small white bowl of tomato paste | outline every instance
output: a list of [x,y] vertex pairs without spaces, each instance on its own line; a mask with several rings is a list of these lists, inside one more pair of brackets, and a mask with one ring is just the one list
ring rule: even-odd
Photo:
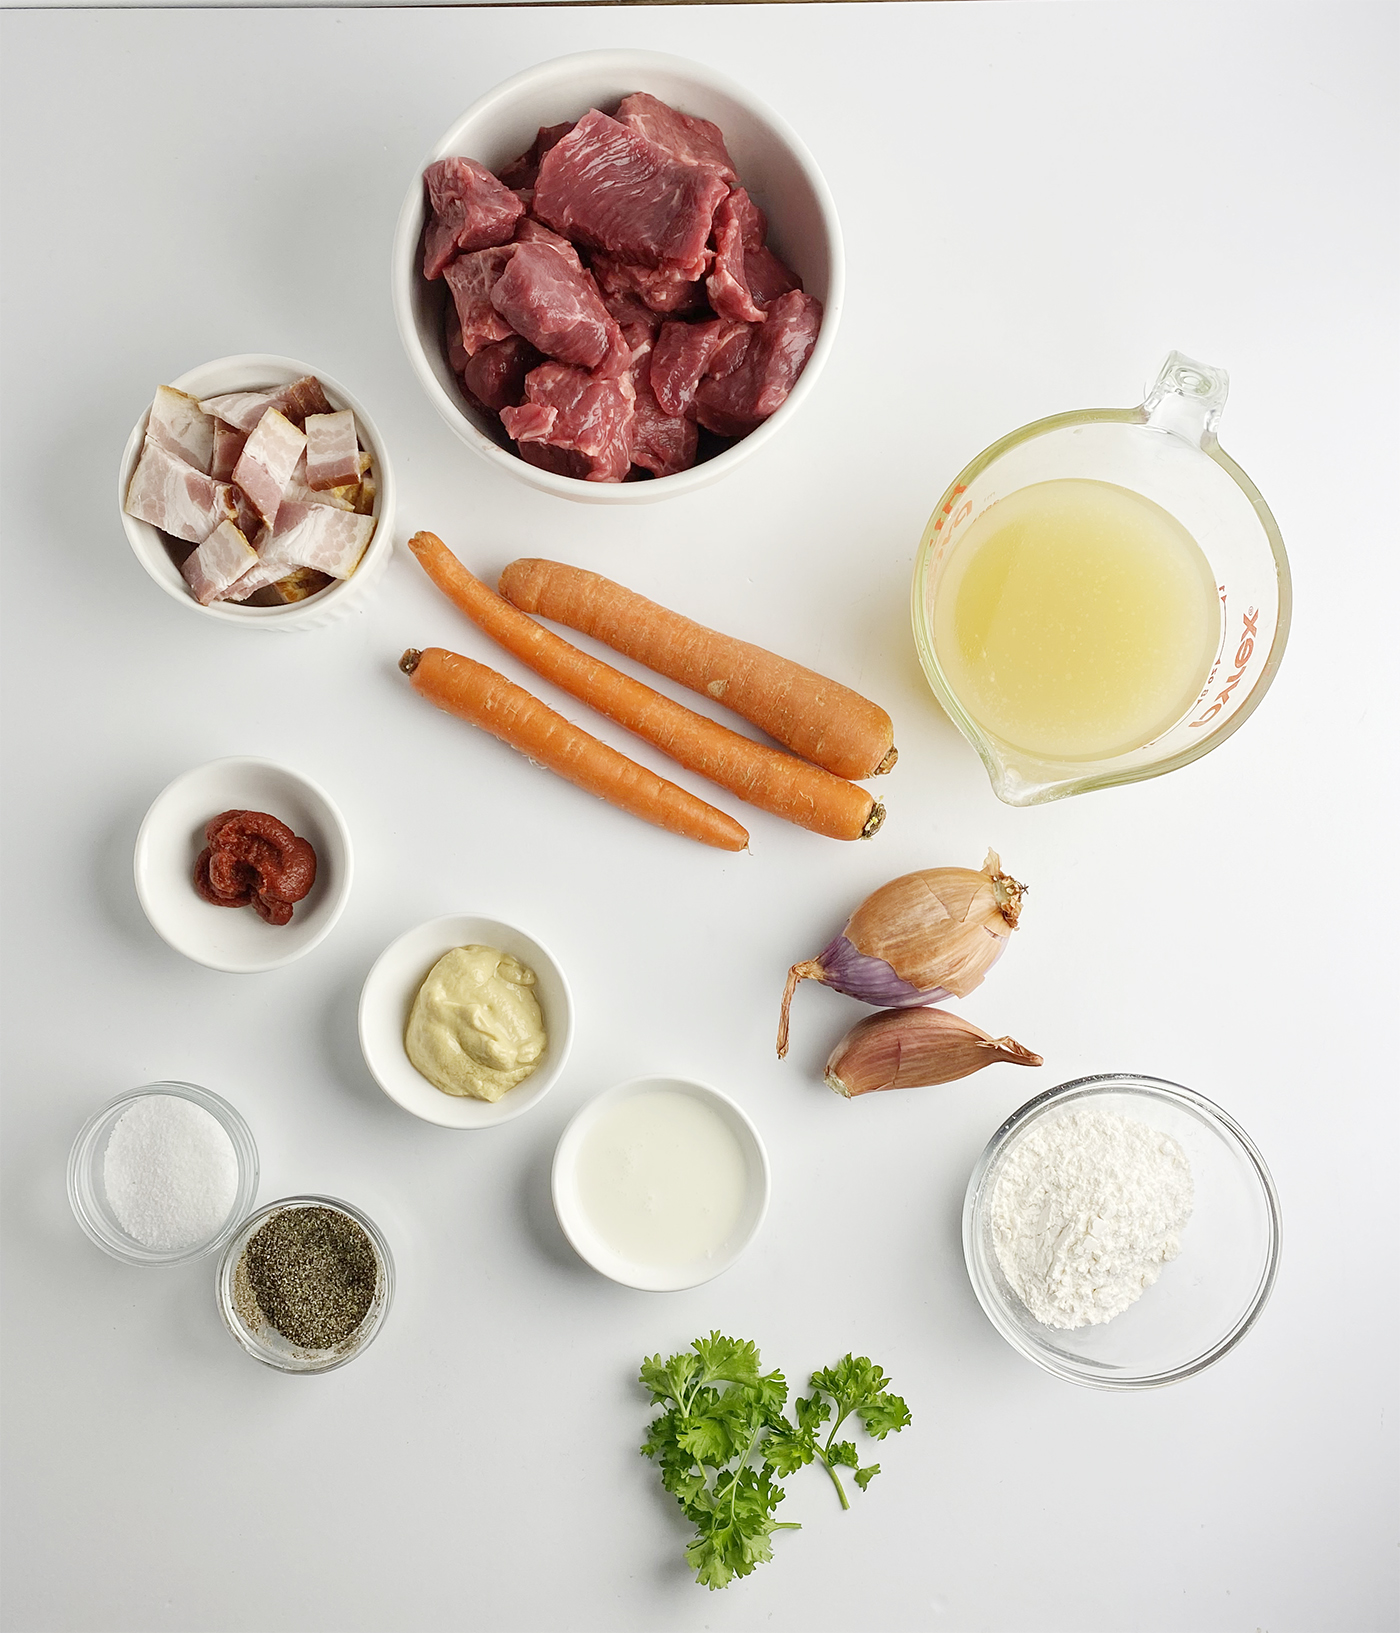
[[[412,176],[393,243],[392,296],[399,331],[411,365],[437,411],[461,440],[498,469],[555,496],[593,503],[646,504],[708,486],[770,443],[810,396],[833,345],[844,297],[844,255],[834,200],[812,156],[784,120],[729,77],[700,63],[653,52],[611,49],[568,56],[529,69],[488,92],[446,131]],[[690,235],[603,224],[580,179],[606,173],[612,199],[646,184],[643,171],[668,159],[684,167],[671,197],[688,196],[694,170],[716,178],[693,205],[705,224]],[[538,311],[534,291],[581,279],[577,304],[613,330],[601,362],[578,343],[572,321],[561,329],[553,296]],[[598,442],[593,428],[619,375],[635,392],[620,412],[631,427]],[[505,223],[478,228],[478,201]],[[473,161],[476,175],[440,168],[455,158]],[[663,361],[680,351],[685,361],[674,371]],[[498,374],[482,366],[493,354],[501,359]],[[457,230],[444,255],[433,246]]]
[[[141,824],[134,852],[134,881],[141,906],[153,928],[172,949],[209,968],[234,973],[253,973],[277,968],[306,955],[328,935],[344,911],[354,872],[349,828],[332,798],[308,777],[259,757],[231,757],[211,762],[181,774],[156,797]],[[250,818],[223,825],[233,835],[230,846],[209,830],[215,818]]]

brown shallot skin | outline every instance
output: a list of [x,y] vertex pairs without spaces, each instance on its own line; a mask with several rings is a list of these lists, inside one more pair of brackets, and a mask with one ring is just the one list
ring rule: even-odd
[[205,829],[206,845],[195,862],[194,883],[198,895],[215,906],[238,907],[249,905],[270,925],[285,926],[292,918],[293,904],[305,898],[315,882],[317,862],[313,846],[270,813],[231,809],[209,820]]
[[957,1080],[999,1061],[1028,1066],[1041,1066],[1043,1059],[1009,1037],[995,1038],[959,1016],[933,1008],[888,1009],[858,1021],[835,1048],[827,1062],[825,1080],[829,1087],[846,1098],[889,1089],[937,1085]]

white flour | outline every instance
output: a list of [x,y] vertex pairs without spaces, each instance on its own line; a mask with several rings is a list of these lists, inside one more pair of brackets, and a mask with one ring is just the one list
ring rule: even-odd
[[1077,1110],[1044,1120],[1019,1142],[1001,1170],[993,1199],[991,1225],[996,1255],[1011,1286],[1036,1321],[1066,1330],[1109,1321],[1133,1303],[1180,1251],[1180,1233],[1193,1211],[1193,1182],[1185,1153],[1173,1137],[1110,1111]]

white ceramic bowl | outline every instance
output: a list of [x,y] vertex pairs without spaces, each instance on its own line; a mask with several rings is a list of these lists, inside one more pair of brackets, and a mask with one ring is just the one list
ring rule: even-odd
[[[734,1099],[705,1084],[681,1078],[661,1076],[636,1079],[607,1089],[585,1105],[569,1123],[559,1141],[552,1166],[552,1199],[560,1227],[579,1256],[602,1274],[622,1284],[647,1291],[673,1291],[700,1285],[724,1272],[740,1257],[764,1222],[771,1194],[771,1174],[766,1150],[754,1124]],[[658,1090],[692,1095],[717,1113],[737,1139],[746,1162],[746,1200],[739,1219],[722,1245],[702,1259],[659,1266],[639,1264],[620,1252],[597,1231],[583,1204],[578,1183],[578,1161],[584,1142],[602,1117],[627,1100]]]
[[[337,806],[317,784],[295,772],[259,758],[226,758],[187,771],[168,785],[154,801],[141,824],[135,848],[134,873],[137,895],[152,927],[173,949],[210,968],[239,974],[268,970],[293,962],[321,942],[340,918],[352,884],[353,860],[349,831]],[[251,906],[237,909],[216,906],[200,898],[193,883],[194,865],[204,845],[204,827],[211,818],[230,808],[263,811],[277,817],[312,845],[317,857],[316,879],[309,894],[294,906],[291,922],[278,928],[263,921]]]
[[[631,505],[650,503],[707,486],[758,452],[788,424],[811,393],[833,345],[844,299],[844,259],[841,232],[831,193],[806,146],[781,117],[724,74],[705,65],[669,55],[635,50],[608,50],[568,56],[533,67],[489,91],[445,132],[414,172],[399,219],[393,247],[392,298],[400,335],[411,363],[435,408],[460,439],[498,468],[536,488],[577,501]],[[673,476],[629,483],[600,483],[559,476],[528,464],[512,453],[496,420],[469,405],[446,360],[443,332],[446,283],[421,278],[421,241],[426,211],[422,173],[436,159],[459,154],[497,169],[530,147],[540,126],[578,117],[594,105],[607,111],[633,91],[645,91],[691,115],[708,118],[720,126],[740,180],[769,216],[771,246],[803,279],[806,290],[823,302],[824,317],[814,350],[785,403],[756,430],[713,459]]]
[[[389,1098],[417,1117],[449,1129],[492,1128],[516,1118],[538,1104],[560,1078],[571,1050],[574,1026],[572,996],[561,966],[541,943],[513,925],[483,916],[449,915],[423,923],[391,942],[372,967],[363,986],[359,1008],[359,1037],[367,1068]],[[408,1020],[417,992],[435,963],[448,951],[467,944],[499,948],[533,970],[547,1037],[546,1053],[534,1072],[495,1103],[445,1094],[422,1076],[410,1062],[404,1045]]]
[[[964,1253],[974,1290],[992,1324],[1017,1351],[1057,1377],[1085,1386],[1124,1391],[1158,1387],[1192,1376],[1226,1355],[1257,1322],[1276,1280],[1281,1244],[1281,1214],[1273,1181],[1260,1153],[1236,1122],[1206,1098],[1177,1084],[1132,1074],[1109,1074],[1068,1082],[1039,1095],[1015,1112],[993,1136],[970,1178],[963,1214]],[[1098,1110],[1117,1114],[1169,1135],[1181,1145],[1190,1165],[1194,1190],[1193,1212],[1181,1233],[1181,1251],[1132,1305],[1106,1323],[1065,1330],[1043,1325],[1032,1316],[1008,1282],[996,1254],[991,1225],[995,1192],[1007,1158],[1031,1130],[1070,1110]]]
[[256,607],[221,601],[204,607],[196,600],[166,547],[160,530],[125,513],[125,496],[144,443],[149,407],[142,413],[127,442],[118,475],[118,509],[129,544],[147,573],[165,592],[195,612],[231,624],[286,631],[319,627],[343,613],[379,579],[392,553],[395,500],[394,477],[382,437],[364,407],[344,386],[311,364],[271,354],[243,354],[208,362],[171,381],[151,381],[150,398],[161,383],[201,399],[234,391],[257,390],[281,386],[312,373],[317,376],[333,409],[352,409],[360,437],[370,457],[377,488],[373,512],[377,524],[364,556],[350,579],[334,582],[316,595],[284,606]]

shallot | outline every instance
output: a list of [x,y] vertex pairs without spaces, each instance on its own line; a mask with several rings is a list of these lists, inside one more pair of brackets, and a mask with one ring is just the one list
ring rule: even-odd
[[1016,928],[1025,887],[1002,871],[997,853],[990,850],[981,870],[939,867],[905,875],[878,889],[855,909],[843,930],[817,957],[791,967],[783,996],[777,1042],[778,1057],[787,1054],[790,1004],[798,982],[814,979],[869,1004],[890,1008],[922,1006],[971,993],[1004,950],[1011,931]]
[[1009,1037],[996,1039],[963,1018],[935,1008],[889,1009],[859,1020],[834,1049],[826,1064],[825,1081],[830,1088],[848,1098],[881,1090],[933,1085],[955,1081],[999,1060],[1026,1066],[1041,1066],[1043,1059]]

